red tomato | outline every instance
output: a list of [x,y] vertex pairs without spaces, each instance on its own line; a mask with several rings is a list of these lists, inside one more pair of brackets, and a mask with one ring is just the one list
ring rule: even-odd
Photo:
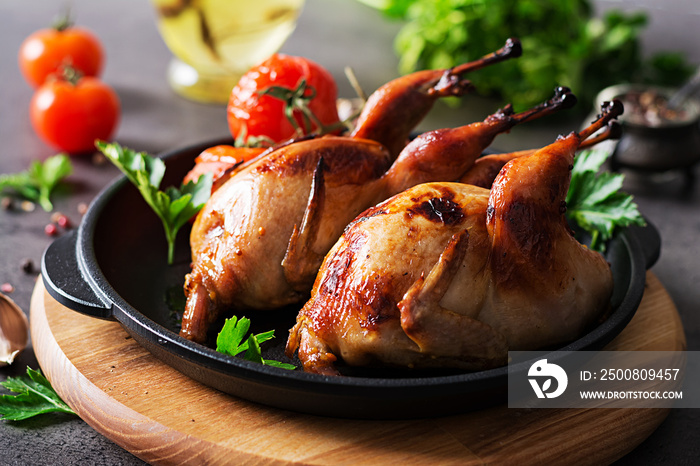
[[22,44],[19,51],[19,66],[25,78],[33,87],[37,88],[43,84],[48,76],[57,72],[64,65],[68,65],[78,70],[85,76],[98,76],[102,68],[104,55],[102,45],[96,36],[86,29],[77,27],[68,27],[64,29],[51,28],[39,30],[28,37]]
[[209,172],[213,173],[212,193],[224,182],[223,178],[229,170],[238,164],[253,159],[266,149],[260,148],[240,148],[229,145],[218,145],[207,149],[200,154],[195,160],[195,165],[187,174],[183,180],[183,184],[191,181],[195,181],[203,174]]
[[[284,115],[284,104],[282,100],[268,95],[258,96],[258,92],[273,85],[295,90],[302,78],[306,78],[306,83],[315,90],[315,94],[308,107],[325,126],[338,121],[337,104],[337,86],[331,74],[325,69],[313,61],[304,58],[280,54],[275,54],[247,72],[233,89],[228,104],[228,123],[231,133],[235,138],[243,134],[256,137],[265,136],[276,142],[283,141],[295,135],[295,129]],[[300,111],[295,110],[295,118],[301,127],[303,127]]]
[[37,134],[48,144],[71,154],[78,154],[93,151],[95,139],[109,140],[117,125],[120,113],[120,104],[117,94],[106,84],[94,77],[82,77],[75,83],[63,79],[49,80],[35,92],[30,104],[30,120]]

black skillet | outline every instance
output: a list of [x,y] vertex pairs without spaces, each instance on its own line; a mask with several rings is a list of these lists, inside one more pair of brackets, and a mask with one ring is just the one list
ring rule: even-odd
[[[121,177],[103,190],[92,203],[79,228],[55,240],[45,251],[42,261],[42,274],[48,291],[57,301],[69,308],[94,317],[117,320],[133,338],[162,361],[198,381],[229,394],[266,405],[312,414],[357,418],[390,419],[447,415],[506,402],[508,367],[471,373],[391,372],[380,370],[357,370],[345,377],[329,377],[266,366],[218,353],[214,349],[181,338],[165,296],[173,290],[180,290],[190,263],[187,228],[179,233],[174,266],[166,266],[166,245],[160,221],[125,177]],[[567,351],[600,349],[617,335],[634,315],[644,292],[646,270],[658,259],[661,240],[655,227],[628,228],[609,243],[607,254],[615,280],[611,314],[604,322],[576,341],[558,350]],[[276,329],[276,343],[263,349],[263,356],[269,359],[284,359],[282,353],[288,330],[296,320],[296,309],[247,315],[262,330]],[[163,154],[167,168],[163,186],[178,184],[202,149],[227,141],[212,141]],[[530,363],[522,362],[509,370],[526,371]]]

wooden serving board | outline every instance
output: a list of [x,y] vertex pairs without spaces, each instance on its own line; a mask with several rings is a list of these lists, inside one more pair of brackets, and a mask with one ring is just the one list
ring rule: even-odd
[[[115,322],[98,320],[67,309],[51,298],[39,279],[31,301],[31,330],[34,348],[41,367],[61,397],[94,429],[143,460],[155,464],[240,464],[247,463],[296,464],[458,464],[465,465],[492,463],[600,464],[612,462],[632,450],[656,429],[669,412],[665,409],[513,409],[501,406],[470,413],[433,419],[390,421],[349,420],[300,414],[263,406],[232,397],[200,384],[162,363],[141,347]],[[630,324],[606,349],[612,350],[685,350],[684,331],[674,304],[657,278],[648,272],[646,290],[641,306]]]

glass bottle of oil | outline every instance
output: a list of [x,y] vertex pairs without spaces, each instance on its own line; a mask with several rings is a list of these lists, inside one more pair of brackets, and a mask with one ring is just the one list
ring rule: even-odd
[[163,39],[175,57],[169,66],[168,79],[174,90],[185,97],[202,102],[226,102],[232,88],[245,71],[278,50],[293,31],[305,0],[151,0],[156,8],[158,28]]

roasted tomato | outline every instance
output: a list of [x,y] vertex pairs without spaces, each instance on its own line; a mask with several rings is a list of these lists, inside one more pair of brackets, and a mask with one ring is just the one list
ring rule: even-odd
[[[291,92],[298,88],[301,81],[305,79],[306,87],[302,94],[309,111],[324,125],[331,125],[338,122],[337,103],[337,86],[331,74],[318,64],[305,58],[279,54],[274,54],[265,61],[249,70],[232,90],[227,111],[229,128],[234,138],[245,139],[249,137],[266,138],[275,143],[283,141],[295,135],[295,128],[285,115],[285,101],[269,94],[265,92],[273,87],[285,88]],[[295,107],[293,115],[298,127],[306,129],[305,134],[318,128],[316,124],[307,125],[302,111]]]
[[264,148],[240,148],[229,145],[217,145],[203,151],[195,160],[195,165],[186,175],[183,182],[196,181],[202,174],[211,172],[213,176],[212,193],[225,181],[226,175],[233,168],[239,164],[254,158],[265,150]]

